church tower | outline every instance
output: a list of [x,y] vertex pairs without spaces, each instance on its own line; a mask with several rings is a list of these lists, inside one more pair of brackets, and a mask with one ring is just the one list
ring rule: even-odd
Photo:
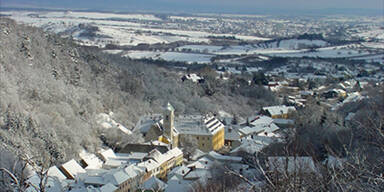
[[174,107],[168,102],[166,106],[164,107],[163,122],[163,126],[164,130],[163,134],[171,140],[170,142],[172,142],[174,135],[173,131],[174,129],[174,121],[175,117],[174,112]]

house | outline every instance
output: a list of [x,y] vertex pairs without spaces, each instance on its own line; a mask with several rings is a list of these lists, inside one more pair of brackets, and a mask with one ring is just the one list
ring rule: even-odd
[[145,116],[144,116],[140,118],[140,120],[136,123],[135,128],[135,130],[140,130],[140,133],[144,136],[142,137],[146,137],[150,129],[156,124],[160,125],[162,122],[162,115],[160,114],[153,114]]
[[128,175],[125,171],[125,169],[118,168],[120,169],[115,169],[99,171],[95,172],[88,172],[84,174],[81,174],[79,178],[79,182],[84,183],[85,187],[90,188],[88,187],[92,187],[102,189],[107,191],[113,189],[113,191],[118,192],[123,192],[128,191],[132,189],[131,183],[133,178],[137,177],[137,174],[133,175]]
[[166,187],[167,189],[167,184],[162,181],[159,179],[155,177],[151,177],[151,178],[144,182],[142,186],[142,188],[146,191],[164,191]]
[[99,169],[101,168],[103,163],[96,155],[87,153],[87,152],[84,151],[79,154],[80,158],[80,165],[85,169]]
[[289,113],[293,111],[296,111],[295,107],[291,106],[279,105],[281,106],[277,106],[263,107],[260,113],[264,115],[266,115],[274,119],[278,118],[282,118],[284,119],[288,118]]
[[179,177],[175,175],[168,180],[166,190],[165,188],[165,192],[186,192],[193,191],[194,187],[194,185],[193,187],[194,182],[190,180],[186,180],[181,177]]
[[145,158],[149,160],[151,159],[155,161],[159,164],[160,170],[153,175],[160,177],[158,178],[166,178],[167,174],[169,170],[178,165],[182,164],[183,159],[183,155],[182,151],[178,148],[174,148],[170,150],[163,154],[157,150],[155,149],[149,153],[149,155]]
[[177,147],[170,150],[165,153],[161,153],[159,150],[155,149],[150,152],[144,160],[143,162],[137,164],[137,166],[143,168],[145,171],[143,178],[143,181],[149,180],[148,179],[153,176],[156,176],[160,178],[166,178],[168,172],[174,167],[181,165],[183,161],[183,155],[182,151],[178,148]]
[[255,116],[257,117],[247,118],[252,120],[249,121],[249,119],[245,125],[249,125],[239,129],[240,137],[241,138],[249,136],[253,137],[254,136],[258,135],[271,136],[275,133],[280,129],[277,125],[273,123],[273,119],[271,117],[265,116]]
[[292,128],[294,126],[295,122],[294,120],[288,119],[273,119],[273,123],[275,123],[278,127],[283,128]]
[[323,93],[322,92],[322,96],[326,98],[326,99],[333,98],[345,98],[347,96],[347,92],[341,89],[332,89],[327,91]]
[[101,160],[105,162],[109,159],[112,158],[116,158],[116,156],[113,150],[111,149],[103,149],[99,151],[99,155],[101,156]]
[[[47,177],[47,182],[45,187],[45,191],[50,192],[62,191],[64,188],[62,181],[66,180],[67,179],[65,175],[55,166],[48,168]],[[40,185],[41,179],[38,174],[34,173],[27,181],[27,183],[30,183],[37,187],[37,189],[32,186],[28,187],[26,190],[26,192],[37,192],[42,191],[44,190],[40,190]]]
[[125,173],[129,176],[128,182],[130,186],[129,188],[133,190],[136,189],[138,189],[143,182],[143,177],[145,173],[145,170],[139,167],[134,164],[130,165],[125,168],[124,169]]
[[122,170],[118,169],[120,170],[113,170],[108,173],[105,175],[103,177],[105,181],[114,185],[119,188],[118,189],[114,191],[119,192],[124,192],[129,190],[130,189],[129,180],[130,179],[128,175]]
[[198,74],[192,73],[190,74],[185,75],[182,77],[182,81],[189,80],[195,83],[202,83],[204,82],[204,78],[197,75]]
[[69,179],[75,179],[77,175],[81,173],[85,173],[86,171],[73,159],[64,164],[59,168],[62,173]]
[[100,192],[114,192],[119,188],[110,183],[109,183],[104,185],[100,188]]
[[241,137],[241,134],[238,129],[240,128],[233,126],[226,126],[225,129],[225,141],[224,139],[225,146],[227,146],[232,147],[230,148],[236,147],[240,145],[240,141],[239,141]]

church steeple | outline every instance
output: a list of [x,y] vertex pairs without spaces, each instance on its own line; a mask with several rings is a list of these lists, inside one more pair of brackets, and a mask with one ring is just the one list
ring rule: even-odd
[[171,139],[173,135],[172,130],[174,127],[174,120],[175,116],[174,115],[174,111],[175,111],[173,106],[168,102],[164,108],[163,119],[164,134],[169,138]]

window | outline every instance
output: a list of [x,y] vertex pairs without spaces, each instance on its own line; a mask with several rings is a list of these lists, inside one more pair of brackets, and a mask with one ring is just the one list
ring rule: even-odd
[[169,119],[169,114],[168,116],[167,114],[165,119],[168,121]]
[[198,135],[197,137],[196,137],[198,141],[199,139]]

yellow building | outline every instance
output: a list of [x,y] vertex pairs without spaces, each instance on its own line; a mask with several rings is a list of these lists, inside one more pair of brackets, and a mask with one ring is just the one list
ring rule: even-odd
[[174,114],[174,108],[168,103],[166,107],[165,107],[163,120],[164,134],[158,139],[164,140],[164,136],[168,138],[168,142],[172,143],[172,147],[176,147],[180,145],[184,146],[185,145],[197,143],[197,147],[201,150],[206,152],[214,150],[220,150],[224,145],[224,133],[225,131],[224,126],[215,116],[211,115],[204,115],[206,116],[197,115],[179,116],[176,118]]

